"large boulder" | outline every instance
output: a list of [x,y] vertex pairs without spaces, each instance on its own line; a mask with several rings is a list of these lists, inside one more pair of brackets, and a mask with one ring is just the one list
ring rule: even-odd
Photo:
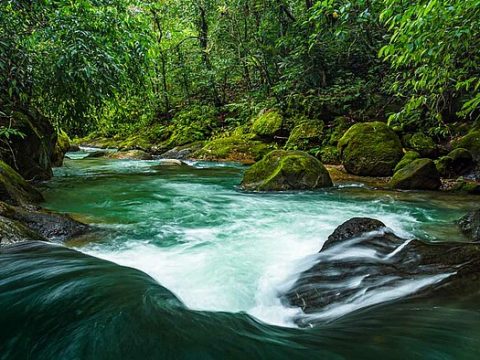
[[36,112],[22,112],[18,111],[12,113],[11,117],[7,118],[0,116],[0,125],[7,127],[11,127],[21,132],[23,136],[11,136],[8,141],[8,146],[0,148],[0,154],[2,159],[19,173],[27,180],[43,180],[51,178],[52,174],[52,159],[57,139],[57,133],[47,118]]
[[90,229],[89,226],[79,222],[67,215],[59,214],[43,210],[35,210],[12,206],[2,202],[0,202],[0,216],[11,220],[29,229],[32,233],[40,235],[41,239],[46,239],[57,242],[63,242],[87,233]]
[[458,221],[458,225],[463,234],[464,234],[471,240],[476,242],[480,242],[480,209],[472,211],[467,214]]
[[418,297],[457,296],[463,295],[467,296],[480,290],[478,279],[480,272],[480,245],[469,243],[449,243],[431,244],[416,240],[409,240],[399,237],[378,220],[365,218],[355,218],[340,226],[329,238],[316,257],[314,265],[300,274],[294,284],[283,296],[284,301],[291,306],[300,307],[304,312],[295,319],[299,326],[307,326],[343,315],[351,310],[374,305],[384,302]]
[[278,110],[268,110],[259,114],[254,120],[252,126],[252,132],[262,137],[272,138],[281,132],[283,124],[283,118]]
[[436,190],[440,188],[441,184],[440,175],[438,172],[434,162],[429,159],[417,159],[399,170],[395,173],[389,183],[389,186],[396,189],[413,190]]
[[309,122],[305,120],[296,125],[293,129],[290,135],[286,144],[286,148],[292,150],[308,150],[315,146],[319,146],[322,142],[322,139],[324,124],[323,122],[310,120]]
[[275,191],[298,190],[315,189],[329,187],[333,186],[329,173],[320,161],[314,157],[304,152],[298,151],[275,150],[266,155],[263,159],[255,164],[245,172],[241,185],[245,190],[266,191]]
[[369,176],[390,176],[393,172],[394,168],[401,159],[403,155],[402,146],[401,142],[396,133],[385,124],[381,122],[372,122],[368,123],[359,123],[354,125],[343,135],[338,144],[338,148],[345,168],[348,172],[356,175]]
[[449,153],[449,154],[440,158],[435,162],[437,169],[442,177],[449,178],[456,178],[463,175],[470,173],[474,169],[475,165],[472,155],[468,150],[461,148],[457,148]]
[[40,192],[36,190],[33,186],[28,183],[14,170],[4,162],[0,160],[0,201],[4,201],[11,204],[25,206],[43,201],[43,197]]

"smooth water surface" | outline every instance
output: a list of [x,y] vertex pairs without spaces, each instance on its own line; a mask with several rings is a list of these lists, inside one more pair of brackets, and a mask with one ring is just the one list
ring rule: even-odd
[[[91,242],[73,242],[67,245],[91,257],[60,247],[48,251],[39,245],[32,245],[35,251],[27,250],[0,255],[3,263],[0,304],[14,301],[18,319],[26,318],[43,328],[49,316],[57,317],[64,313],[79,312],[78,319],[58,324],[59,333],[52,332],[37,349],[39,354],[48,358],[62,349],[63,358],[87,357],[104,358],[166,358],[309,358],[322,355],[326,358],[373,358],[380,355],[387,358],[474,359],[480,355],[480,315],[478,302],[456,300],[402,301],[400,297],[414,291],[415,283],[407,284],[401,289],[390,289],[373,301],[362,301],[341,305],[348,310],[322,315],[326,321],[312,329],[296,329],[292,319],[302,314],[299,309],[286,307],[278,296],[290,287],[301,271],[310,267],[323,243],[336,227],[354,216],[376,217],[405,238],[417,237],[430,241],[463,241],[453,222],[478,203],[476,198],[433,193],[405,193],[370,190],[356,185],[315,192],[268,194],[242,192],[238,187],[244,167],[233,164],[195,163],[181,167],[164,166],[158,161],[120,161],[78,158],[67,162],[44,187],[47,208],[70,213],[104,230]],[[13,355],[25,332],[32,332],[31,328],[19,328],[6,347]],[[15,320],[16,316],[9,314],[0,321]],[[36,335],[30,334],[30,343],[37,343]],[[37,267],[28,266],[33,261],[39,262]],[[65,335],[65,326],[74,332]],[[118,335],[123,344],[113,341]],[[21,297],[23,288],[29,297]],[[35,312],[37,303],[43,312]],[[16,281],[15,292],[10,281]]]

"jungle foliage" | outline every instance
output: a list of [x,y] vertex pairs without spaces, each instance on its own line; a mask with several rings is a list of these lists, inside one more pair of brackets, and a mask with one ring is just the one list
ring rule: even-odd
[[[328,122],[337,116],[344,116],[354,121],[386,119],[398,127],[426,127],[442,137],[448,134],[448,124],[455,121],[475,121],[479,115],[480,0],[154,0],[2,0],[0,4],[0,117],[8,120],[14,112],[34,108],[71,134],[82,135],[99,128],[105,135],[131,131],[140,126],[170,123],[176,114],[190,107],[209,107],[208,114],[215,113],[219,126],[240,125],[263,109],[276,108],[287,118],[304,117]],[[1,134],[19,136],[4,120]]]

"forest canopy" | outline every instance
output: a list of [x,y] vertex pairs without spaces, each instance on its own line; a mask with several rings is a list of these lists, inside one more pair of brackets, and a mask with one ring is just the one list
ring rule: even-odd
[[[421,126],[439,136],[448,134],[449,124],[456,121],[476,121],[480,106],[480,0],[288,0],[74,0],[5,0],[0,3],[0,116],[7,120],[14,112],[34,109],[68,132],[80,136],[96,130],[109,134],[171,120],[179,111],[200,106],[219,115],[223,125],[239,125],[264,108],[276,108],[284,114],[322,119],[327,122],[337,116],[347,116],[359,121],[366,119],[389,119],[392,126]],[[3,127],[3,137],[16,130]]]

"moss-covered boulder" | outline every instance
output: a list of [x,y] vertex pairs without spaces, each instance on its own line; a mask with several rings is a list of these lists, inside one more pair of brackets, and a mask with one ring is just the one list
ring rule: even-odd
[[422,132],[418,132],[413,134],[408,134],[403,138],[405,147],[413,150],[419,153],[421,157],[426,158],[435,158],[438,154],[438,148],[433,139]]
[[281,132],[283,124],[283,118],[279,111],[271,109],[263,112],[256,117],[253,122],[252,127],[252,132],[262,137],[272,138],[276,135]]
[[8,128],[12,128],[20,132],[23,136],[15,135],[10,136],[8,140],[8,146],[0,146],[0,158],[15,169],[24,178],[28,180],[43,180],[48,179],[52,176],[51,161],[55,147],[57,134],[49,120],[33,109],[29,111],[13,112],[10,116],[4,117],[0,111],[0,125]]
[[468,150],[461,148],[457,148],[449,153],[449,154],[440,158],[435,162],[437,169],[442,177],[449,178],[456,178],[470,172],[474,169],[475,165],[472,155]]
[[193,158],[211,161],[236,161],[244,163],[253,163],[261,159],[267,153],[272,150],[272,146],[256,140],[252,139],[252,137],[247,135],[241,135],[214,139],[206,143],[203,148],[193,154]]
[[420,158],[420,154],[418,152],[414,151],[407,151],[401,160],[396,166],[394,170],[394,172],[396,172],[404,167],[413,161],[419,158]]
[[4,162],[0,160],[0,201],[4,201],[11,204],[20,205],[29,205],[33,203],[37,203],[43,201],[43,195],[28,183],[14,170]]
[[441,187],[440,175],[437,170],[435,164],[431,159],[423,158],[413,161],[395,173],[389,183],[390,187],[398,189],[413,190],[437,190]]
[[320,161],[314,157],[304,152],[298,151],[275,150],[271,152],[245,172],[241,187],[247,190],[264,191],[275,191],[298,190],[315,189],[329,187],[333,186],[329,173]]
[[315,155],[322,163],[332,165],[337,165],[341,164],[341,161],[339,152],[337,147],[333,146],[327,146],[329,145],[322,147],[320,150],[315,153]]
[[463,179],[459,179],[453,184],[449,190],[456,193],[464,193],[474,195],[480,195],[480,182],[472,181],[468,181]]
[[152,155],[144,151],[140,150],[131,150],[127,151],[121,151],[108,153],[106,156],[109,158],[113,159],[122,160],[151,160],[153,159]]
[[323,122],[315,121],[303,121],[296,125],[291,132],[285,147],[290,150],[308,150],[315,146],[319,146],[322,142],[322,138],[324,125]]
[[472,154],[473,158],[476,162],[480,162],[480,129],[472,129],[468,134],[452,142],[452,146],[454,149],[459,148],[463,148],[468,150]]
[[338,143],[338,147],[343,164],[348,172],[356,175],[369,176],[388,176],[392,174],[395,167],[403,156],[402,146],[400,140],[394,131],[389,128],[385,123],[379,122],[371,122],[367,123],[359,123],[352,126],[343,136]]
[[64,159],[65,155],[70,149],[72,147],[71,140],[67,134],[62,130],[60,131],[59,131],[57,135],[57,139],[54,152],[53,151],[52,160],[52,166],[55,167],[61,167],[63,164]]

